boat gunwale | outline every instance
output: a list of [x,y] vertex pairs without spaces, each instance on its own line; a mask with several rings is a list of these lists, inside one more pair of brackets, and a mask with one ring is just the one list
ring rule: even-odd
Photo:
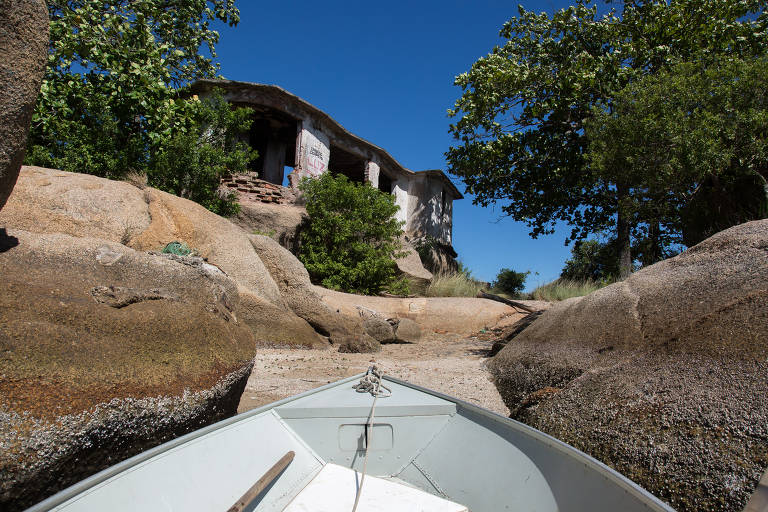
[[659,511],[670,512],[676,512],[674,509],[644,488],[619,472],[575,447],[537,429],[526,424],[471,403],[452,396],[392,377],[385,375],[384,379],[452,402],[457,405],[457,414],[461,415],[461,409],[465,409],[503,425],[508,426],[553,448],[564,454],[575,458],[587,466],[592,466],[602,477],[623,488],[626,492],[630,492],[639,498],[644,504],[657,506]]
[[[42,512],[50,510],[105,481],[139,464],[195,439],[207,435],[220,429],[258,415],[299,399],[337,387],[361,378],[366,372],[361,373],[288,397],[236,415],[194,431],[135,455],[88,477],[64,489],[29,508],[24,512]],[[452,396],[386,375],[385,380],[452,402],[457,405],[457,414],[461,414],[462,409],[513,429],[566,455],[574,458],[586,466],[594,468],[600,475],[638,498],[652,510],[654,506],[661,512],[676,512],[671,507],[642,487],[617,471],[578,449],[528,425]]]
[[271,410],[286,403],[330,389],[361,378],[365,372],[312,389],[296,395],[291,396],[233,416],[194,431],[139,453],[114,465],[108,467],[66,488],[25,510],[25,512],[42,512],[51,510],[69,500],[116,475],[152,458],[193,440],[235,423]]

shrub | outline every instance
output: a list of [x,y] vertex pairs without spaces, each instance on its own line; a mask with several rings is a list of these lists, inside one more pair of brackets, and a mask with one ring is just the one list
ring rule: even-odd
[[344,175],[334,176],[328,172],[315,179],[303,179],[299,189],[304,193],[309,220],[307,228],[301,233],[301,244],[299,258],[307,269],[313,282],[321,284],[327,288],[362,294],[376,294],[385,290],[399,294],[408,293],[407,283],[396,278],[396,265],[393,259],[402,256],[400,236],[403,223],[393,218],[398,209],[392,195],[384,193],[366,184],[351,183]]
[[512,296],[516,296],[523,290],[527,276],[530,274],[530,271],[524,272],[517,272],[513,270],[505,268],[502,268],[497,275],[495,280],[492,284],[493,289]]

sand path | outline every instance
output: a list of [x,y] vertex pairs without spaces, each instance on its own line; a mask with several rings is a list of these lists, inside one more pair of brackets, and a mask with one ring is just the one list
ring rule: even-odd
[[291,396],[364,371],[374,361],[392,376],[453,396],[508,417],[509,412],[491,381],[485,366],[491,343],[475,337],[433,333],[417,344],[385,344],[381,352],[374,354],[340,354],[333,349],[321,350],[259,349],[256,358],[256,363],[241,400],[238,412],[243,412]]

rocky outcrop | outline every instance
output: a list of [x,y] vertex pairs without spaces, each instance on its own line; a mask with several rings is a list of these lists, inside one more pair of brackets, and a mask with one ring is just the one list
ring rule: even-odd
[[516,336],[489,364],[499,390],[514,417],[580,448],[613,467],[680,510],[741,510],[768,463],[768,404],[763,398],[768,392],[768,258],[768,220],[751,222],[723,231],[678,256],[643,269],[625,280],[582,298],[559,302]]
[[370,316],[364,320],[363,325],[367,334],[381,343],[392,343],[396,341],[395,333],[392,324],[388,321],[376,315],[377,316]]
[[[367,334],[361,322],[354,316],[344,316],[321,300],[311,282],[307,270],[293,254],[269,237],[261,235],[251,235],[250,240],[257,253],[276,283],[287,305],[295,314],[304,319],[319,332],[330,337],[332,344],[341,345],[341,340],[349,337],[366,338]],[[372,347],[378,351],[376,340],[361,340],[358,347]]]
[[402,243],[402,256],[395,260],[399,274],[405,277],[416,291],[423,290],[429,285],[433,277],[432,273],[427,270],[423,265],[420,256],[409,242],[403,236]]
[[6,206],[0,213],[0,224],[37,233],[64,233],[78,237],[94,237],[120,243],[141,251],[158,251],[171,241],[183,242],[211,264],[219,268],[237,283],[242,300],[239,315],[251,329],[261,345],[327,346],[327,342],[304,320],[291,311],[276,283],[254,249],[247,233],[230,222],[191,201],[149,188],[140,189],[130,184],[91,176],[35,167],[23,167],[17,185]]
[[397,341],[408,343],[416,343],[421,340],[423,333],[421,327],[414,321],[408,318],[401,318],[395,326],[395,336]]
[[339,292],[316,286],[314,288],[325,303],[345,315],[354,316],[359,314],[359,306],[379,313],[382,317],[400,319],[407,318],[416,322],[425,333],[437,331],[469,335],[481,330],[493,327],[500,319],[518,313],[511,306],[485,299],[452,297],[440,298],[400,298],[356,295]]
[[308,218],[305,207],[291,204],[267,204],[260,202],[241,200],[238,214],[228,219],[249,234],[256,234],[269,236],[293,253],[297,253],[299,246],[299,238],[301,230]]
[[234,414],[252,365],[257,343],[252,332],[238,317],[240,298],[236,283],[223,272],[197,258],[181,258],[140,252],[108,240],[59,234],[38,234],[10,229],[0,252],[0,374],[0,433],[3,449],[0,457],[0,509],[23,508],[56,491],[137,452],[181,434]]
[[422,237],[411,238],[411,245],[415,248],[419,255],[424,268],[433,274],[452,274],[458,271],[458,263],[456,259],[458,255],[451,245],[442,243],[432,237]]
[[45,3],[41,0],[0,0],[0,89],[0,209],[2,209],[15,184],[26,150],[26,144],[31,120],[43,76],[47,56],[48,34],[48,17]]

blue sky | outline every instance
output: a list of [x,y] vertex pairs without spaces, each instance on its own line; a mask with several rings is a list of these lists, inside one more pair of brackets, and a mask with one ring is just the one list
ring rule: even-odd
[[[279,85],[327,112],[347,129],[381,147],[411,170],[446,168],[444,153],[452,144],[446,112],[461,93],[452,80],[503,40],[497,36],[502,24],[516,13],[518,2],[528,9],[551,12],[571,4],[565,1],[392,1],[384,2],[238,2],[242,19],[236,28],[220,27],[221,41],[216,47],[222,75],[230,79]],[[528,290],[557,277],[571,251],[563,243],[570,230],[565,226],[552,235],[531,239],[526,226],[501,216],[499,208],[473,206],[471,196],[465,198],[454,203],[454,246],[461,260],[479,279],[491,281],[502,267],[532,272],[527,283]],[[463,182],[453,177],[459,190],[464,191]]]

